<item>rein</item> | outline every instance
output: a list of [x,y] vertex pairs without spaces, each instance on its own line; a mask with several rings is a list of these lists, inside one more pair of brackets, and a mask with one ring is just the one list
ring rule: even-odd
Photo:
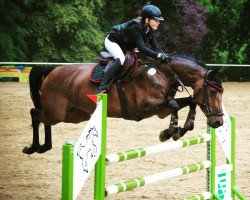
[[184,88],[187,93],[188,93],[191,98],[192,96],[189,92],[186,87],[175,72],[174,71],[172,68],[171,64],[169,63],[171,62],[167,62],[167,64],[171,73],[173,74],[175,81],[176,79],[178,83],[179,83],[182,88],[183,89],[179,92],[183,92]]
[[[205,102],[202,106],[207,112],[204,114],[208,117],[215,116],[222,116],[225,114],[222,112],[218,112],[212,113],[210,109],[210,105],[208,95],[208,89],[207,87],[208,85],[214,88],[219,92],[221,92],[224,90],[223,86],[215,82],[211,81],[208,80],[208,75],[211,70],[207,70],[204,77],[205,81],[204,83],[196,94],[197,95],[204,87],[205,91],[205,94],[204,99],[205,97]],[[189,92],[186,87],[175,72],[172,68],[172,67],[169,61],[168,60],[167,65],[168,67],[175,80],[179,83],[182,88],[182,93],[185,88],[185,90],[189,95],[190,97],[195,98]]]

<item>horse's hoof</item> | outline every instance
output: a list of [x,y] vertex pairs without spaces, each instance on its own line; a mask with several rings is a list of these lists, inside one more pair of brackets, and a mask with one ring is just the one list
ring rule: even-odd
[[176,141],[180,139],[185,133],[184,129],[180,127],[178,127],[178,132],[173,135],[172,138],[175,142]]
[[36,147],[31,147],[33,146],[30,147],[26,146],[22,151],[23,153],[28,154],[32,154],[36,152],[37,152],[38,148]]
[[159,136],[159,140],[162,142],[164,142],[171,138],[172,137],[171,133],[170,135],[168,129],[161,131]]
[[173,135],[172,138],[175,142],[176,141],[181,138],[180,134],[178,133],[177,133]]
[[38,151],[36,152],[39,153],[45,153],[47,151],[52,149],[52,145],[41,145]]
[[190,123],[185,123],[184,126],[185,129],[191,131],[194,129],[194,123],[192,122],[188,122]]

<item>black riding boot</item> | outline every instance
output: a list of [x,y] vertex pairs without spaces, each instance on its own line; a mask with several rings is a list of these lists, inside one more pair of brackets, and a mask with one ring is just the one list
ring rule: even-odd
[[110,84],[110,81],[114,78],[115,74],[119,71],[121,67],[121,63],[119,58],[118,58],[114,60],[106,72],[105,74],[104,72],[104,76],[100,85],[95,92],[95,94],[103,93],[107,91],[108,87],[107,89],[109,82]]

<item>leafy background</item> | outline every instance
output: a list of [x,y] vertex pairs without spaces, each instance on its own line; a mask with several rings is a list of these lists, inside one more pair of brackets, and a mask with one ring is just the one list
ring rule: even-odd
[[[115,25],[137,17],[141,8],[146,4],[151,3],[161,8],[163,15],[165,19],[162,23],[157,34],[158,40],[164,50],[169,53],[175,52],[193,57],[206,63],[235,64],[250,64],[250,0],[156,0],[152,1],[138,0],[51,0],[0,0],[0,61],[12,61],[19,62],[23,61],[44,62],[92,62],[99,58],[99,52],[104,49],[103,42],[107,32]],[[250,68],[234,67],[236,68],[223,67],[224,75],[224,80],[231,81],[250,81]]]

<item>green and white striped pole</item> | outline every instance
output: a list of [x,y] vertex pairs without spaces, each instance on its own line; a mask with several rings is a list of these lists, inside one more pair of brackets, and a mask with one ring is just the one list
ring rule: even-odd
[[177,141],[165,143],[158,145],[142,148],[131,150],[121,152],[108,155],[107,154],[106,160],[107,158],[107,164],[109,164],[123,161],[127,160],[134,159],[141,157],[145,157],[147,155],[154,154],[165,151],[175,149],[189,146],[202,143],[207,142],[211,140],[211,135],[209,134],[203,134],[205,135],[201,135],[193,137],[192,137],[185,139],[181,139]]
[[140,178],[138,178],[128,181],[119,183],[106,187],[106,193],[105,191],[106,196],[117,193],[126,191],[131,190],[135,188],[154,183],[163,180],[182,175],[198,171],[206,168],[206,169],[210,167],[211,164],[210,161],[203,161],[205,162],[200,162],[188,165],[183,166],[175,169],[161,172],[151,175]]
[[206,200],[211,198],[212,197],[212,193],[210,192],[204,192],[199,194],[183,199],[184,200]]

